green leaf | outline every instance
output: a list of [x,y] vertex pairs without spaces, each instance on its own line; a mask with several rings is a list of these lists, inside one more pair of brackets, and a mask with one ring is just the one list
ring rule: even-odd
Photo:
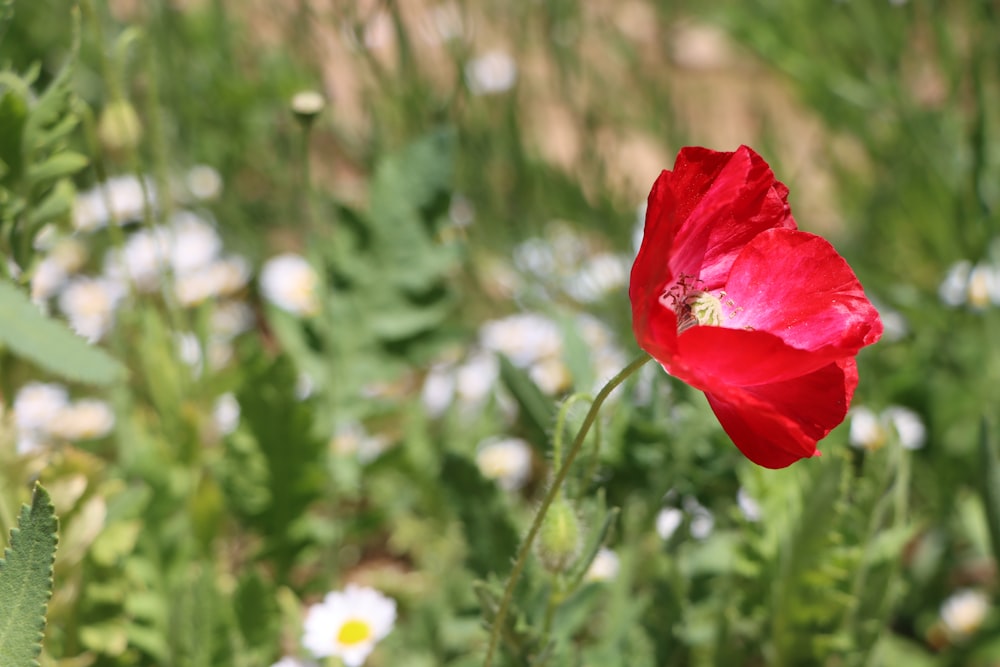
[[990,537],[995,557],[1000,558],[1000,459],[998,455],[995,440],[992,436],[988,419],[984,417],[981,422],[980,433],[980,457],[983,470],[982,485],[983,502],[985,507]]
[[27,180],[31,183],[36,183],[72,175],[89,165],[89,159],[84,155],[71,151],[66,151],[55,154],[39,164],[33,165],[28,169]]
[[22,137],[27,115],[27,102],[23,95],[12,89],[7,89],[0,100],[0,126],[3,130],[0,134],[0,159],[6,167],[4,177],[9,176],[13,179],[18,179],[23,165],[22,144]]
[[45,615],[48,601],[51,596],[53,565],[57,542],[57,520],[48,493],[37,483],[33,493],[31,506],[24,505],[18,520],[18,528],[11,530],[10,545],[0,562],[0,608],[4,609],[0,617],[0,664],[14,666],[37,666],[46,622]]
[[507,358],[503,355],[499,355],[501,379],[513,395],[524,414],[536,442],[544,442],[548,440],[547,431],[556,412],[555,404],[541,390],[523,370],[517,367]]
[[447,495],[457,509],[468,547],[468,566],[478,577],[484,577],[493,572],[503,571],[508,567],[511,554],[515,553],[519,542],[518,534],[507,514],[501,492],[496,484],[482,476],[474,464],[456,454],[447,453],[442,464],[440,479]]
[[124,369],[120,363],[101,349],[90,345],[83,339],[73,333],[62,323],[46,316],[33,305],[25,294],[12,284],[0,282],[0,339],[0,343],[9,347],[17,354],[35,363],[46,370],[72,381],[101,385],[111,384],[123,375]]

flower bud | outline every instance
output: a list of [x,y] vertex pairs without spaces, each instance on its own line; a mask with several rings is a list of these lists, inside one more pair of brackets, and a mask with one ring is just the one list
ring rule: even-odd
[[581,538],[581,527],[580,522],[571,504],[563,497],[554,500],[541,527],[536,545],[536,552],[544,567],[552,572],[567,571],[579,554]]
[[141,141],[143,132],[142,124],[136,111],[129,101],[122,99],[111,101],[103,110],[98,121],[97,132],[98,138],[102,146],[111,153],[118,153],[135,149]]
[[322,112],[326,105],[326,100],[322,94],[313,90],[305,90],[297,93],[292,97],[290,105],[292,111],[302,124],[308,125]]

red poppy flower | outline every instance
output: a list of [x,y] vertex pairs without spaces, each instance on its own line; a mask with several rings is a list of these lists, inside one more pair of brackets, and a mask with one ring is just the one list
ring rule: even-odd
[[725,431],[749,460],[768,468],[783,468],[802,458],[818,455],[815,444],[844,419],[858,379],[855,357],[859,350],[881,338],[882,322],[850,267],[829,243],[818,236],[797,230],[787,201],[788,188],[776,180],[768,164],[752,150],[742,145],[736,152],[719,152],[697,147],[683,148],[672,171],[663,171],[649,194],[643,241],[631,272],[630,291],[636,341],[673,376],[704,392]]

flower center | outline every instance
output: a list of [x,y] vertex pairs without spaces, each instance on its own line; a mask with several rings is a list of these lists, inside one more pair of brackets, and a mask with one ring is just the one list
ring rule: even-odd
[[678,322],[678,334],[695,325],[721,326],[723,319],[723,312],[721,300],[707,292],[696,290],[687,294],[677,308]]
[[370,639],[372,634],[369,624],[362,620],[356,619],[348,619],[341,627],[337,635],[338,644],[352,646],[364,642]]
[[717,296],[705,290],[697,289],[701,280],[683,275],[671,287],[664,291],[660,298],[660,303],[674,311],[677,317],[677,335],[694,326],[722,326],[726,318],[734,318],[742,309],[726,296],[724,291],[719,292]]

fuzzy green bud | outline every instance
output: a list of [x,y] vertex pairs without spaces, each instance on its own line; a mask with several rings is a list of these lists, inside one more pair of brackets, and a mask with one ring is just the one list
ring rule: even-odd
[[143,132],[142,124],[134,107],[126,100],[120,99],[111,102],[105,106],[98,120],[97,131],[98,138],[102,146],[111,153],[119,153],[135,149],[141,141]]
[[536,544],[536,553],[545,568],[552,572],[564,572],[571,566],[579,554],[581,539],[581,525],[574,508],[565,498],[560,497],[553,501],[540,530]]

